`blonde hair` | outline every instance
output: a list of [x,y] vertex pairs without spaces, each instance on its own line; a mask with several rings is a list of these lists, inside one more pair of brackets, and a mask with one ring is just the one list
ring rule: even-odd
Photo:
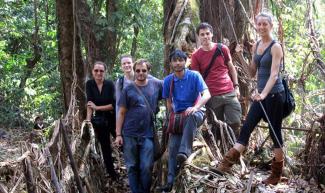
[[271,13],[264,12],[259,13],[255,18],[255,21],[257,21],[259,17],[263,17],[267,18],[268,22],[272,25],[273,25],[273,15],[269,14]]

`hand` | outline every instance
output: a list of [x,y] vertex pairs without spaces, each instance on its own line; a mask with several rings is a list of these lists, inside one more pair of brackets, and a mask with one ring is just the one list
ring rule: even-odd
[[185,115],[189,115],[193,114],[199,110],[197,107],[193,106],[194,107],[188,107],[185,111]]
[[88,119],[87,119],[83,121],[83,125],[84,124],[88,126],[92,126],[92,124],[90,120]]
[[116,136],[116,138],[114,144],[119,147],[123,145],[123,138],[119,135],[120,136]]
[[237,44],[235,50],[238,54],[238,52],[243,52],[243,48],[241,44]]
[[97,106],[91,101],[88,101],[87,106],[88,107],[92,108],[93,110],[97,110]]
[[261,94],[263,93],[259,94],[261,93],[257,93],[253,95],[252,98],[253,101],[261,101],[265,99],[265,95]]

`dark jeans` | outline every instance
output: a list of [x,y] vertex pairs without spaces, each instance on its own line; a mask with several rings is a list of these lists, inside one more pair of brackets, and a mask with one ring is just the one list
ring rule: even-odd
[[[282,126],[282,122],[283,106],[285,99],[285,95],[283,91],[279,93],[270,94],[261,102],[264,108],[274,129],[275,135],[274,134],[269,125],[269,132],[274,144],[274,148],[279,148],[283,146],[283,142],[281,130]],[[240,131],[240,135],[237,142],[245,146],[247,146],[250,136],[252,132],[261,119],[267,121],[263,111],[259,103],[259,102],[254,101],[250,108],[244,124]],[[276,139],[275,136],[278,138],[279,144]]]
[[127,167],[127,170],[130,188],[133,193],[150,193],[150,191],[152,176],[154,149],[153,139],[145,137],[131,137],[123,136],[123,147],[125,163]]
[[188,116],[185,121],[184,125],[183,134],[171,134],[170,136],[168,150],[169,155],[168,160],[168,171],[167,182],[173,184],[176,173],[176,165],[177,163],[176,158],[177,154],[181,153],[186,155],[188,158],[192,152],[192,146],[194,138],[196,134],[197,129],[203,122],[204,113],[202,111],[198,111],[193,114]]
[[106,126],[108,125],[99,125],[93,124],[96,135],[97,138],[100,144],[106,169],[108,174],[114,179],[117,177],[116,170],[115,172],[113,163],[114,161],[112,157],[112,151],[110,137],[110,132],[114,137],[115,133],[115,132],[111,131],[114,129],[110,129]]

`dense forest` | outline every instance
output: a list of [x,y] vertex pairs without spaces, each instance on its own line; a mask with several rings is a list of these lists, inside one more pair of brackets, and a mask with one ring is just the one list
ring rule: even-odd
[[[0,0],[0,183],[0,192],[86,192],[81,190],[74,169],[70,167],[71,159],[67,145],[71,148],[83,186],[89,192],[126,192],[122,187],[101,181],[100,165],[87,154],[92,151],[91,135],[83,136],[85,132],[83,121],[85,117],[85,82],[91,77],[91,68],[95,60],[101,60],[107,64],[108,78],[114,80],[122,74],[119,57],[123,54],[129,54],[136,58],[147,58],[153,65],[152,74],[162,80],[170,71],[168,57],[171,51],[177,47],[190,55],[198,46],[195,28],[201,21],[209,22],[215,28],[214,41],[226,43],[229,48],[239,75],[240,90],[242,94],[241,103],[244,117],[248,112],[250,91],[256,83],[248,78],[247,65],[252,59],[252,45],[258,38],[254,24],[254,18],[260,11],[268,11],[274,15],[276,23],[273,30],[273,37],[284,46],[286,73],[296,100],[296,110],[285,120],[283,132],[286,139],[286,153],[290,160],[287,176],[294,180],[285,192],[310,192],[325,191],[325,65],[324,61],[325,55],[325,0],[319,0],[146,0]],[[232,192],[236,189],[248,192],[273,192],[271,189],[252,185],[252,173],[246,172],[248,176],[246,182],[240,181],[240,174],[222,179],[193,182],[195,178],[187,179],[188,172],[205,178],[203,174],[196,174],[211,162],[203,159],[193,161],[194,166],[179,177],[177,190],[183,192]],[[37,116],[43,117],[46,128],[38,147],[32,146],[29,135]],[[267,136],[264,122],[253,136],[257,146],[263,147]],[[155,168],[155,184],[164,182],[163,160]],[[210,146],[211,150],[207,150],[214,158],[221,159],[209,143],[209,139],[204,132],[200,140],[204,146]],[[267,150],[255,155],[251,149],[246,152],[253,155],[251,162],[257,157],[263,160],[269,158]],[[236,55],[235,48],[239,43],[244,49],[243,55]],[[162,122],[165,113],[160,113],[158,117]],[[217,123],[206,127],[220,127]],[[115,150],[117,160],[121,152]],[[225,150],[217,146],[223,155]],[[92,180],[88,176],[99,175]],[[232,181],[231,185],[227,184],[225,180]]]

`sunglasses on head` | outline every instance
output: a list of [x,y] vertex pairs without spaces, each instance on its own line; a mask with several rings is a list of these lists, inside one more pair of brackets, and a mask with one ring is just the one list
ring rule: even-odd
[[104,71],[105,70],[94,69],[94,72],[98,73],[97,72],[103,73]]
[[137,73],[143,72],[141,73],[146,73],[148,71],[145,69],[141,69],[143,70],[137,69],[134,71]]

